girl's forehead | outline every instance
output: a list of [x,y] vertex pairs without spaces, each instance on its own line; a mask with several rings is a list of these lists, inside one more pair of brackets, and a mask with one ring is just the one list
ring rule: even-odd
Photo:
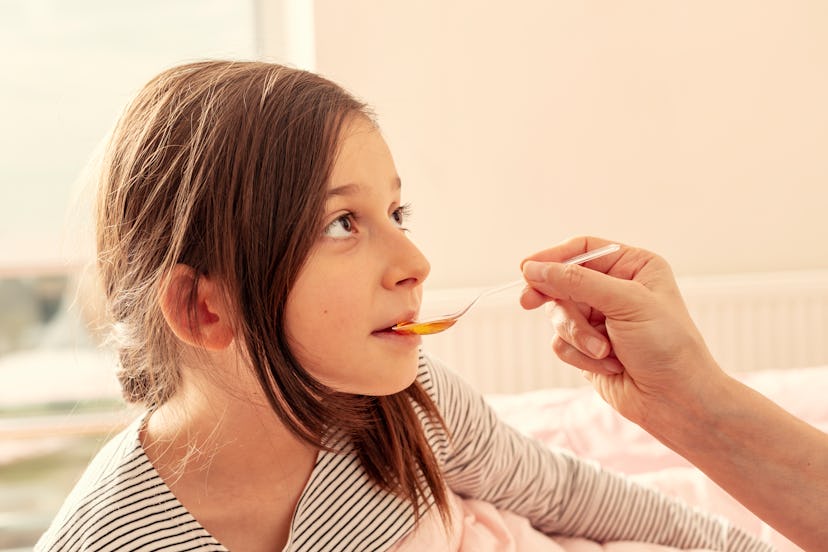
[[362,116],[356,115],[348,118],[344,123],[338,137],[338,150],[341,152],[346,149],[353,149],[364,142],[374,140],[384,141],[378,128],[373,122]]
[[328,185],[329,194],[334,193],[341,188],[343,192],[353,192],[347,185],[356,184],[363,184],[379,180],[388,181],[399,187],[399,179],[391,153],[382,135],[374,124],[360,117],[348,125],[342,132],[337,154],[334,160]]

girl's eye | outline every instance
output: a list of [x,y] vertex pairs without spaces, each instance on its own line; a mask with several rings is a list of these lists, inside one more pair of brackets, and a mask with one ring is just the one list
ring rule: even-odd
[[349,237],[354,230],[353,213],[346,213],[333,221],[325,228],[324,235],[334,238],[342,238]]
[[404,225],[407,220],[411,214],[411,209],[410,204],[404,204],[395,209],[390,216],[396,225],[405,230],[406,229]]

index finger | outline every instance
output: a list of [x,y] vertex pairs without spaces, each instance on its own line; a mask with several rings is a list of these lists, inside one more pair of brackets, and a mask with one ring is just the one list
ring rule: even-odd
[[530,287],[521,297],[521,303],[526,308],[535,308],[550,299],[566,300],[585,304],[600,311],[609,318],[626,311],[631,302],[640,301],[639,295],[643,290],[639,283],[574,264],[563,264],[552,261],[547,263],[540,261],[533,261],[525,267],[524,275]]

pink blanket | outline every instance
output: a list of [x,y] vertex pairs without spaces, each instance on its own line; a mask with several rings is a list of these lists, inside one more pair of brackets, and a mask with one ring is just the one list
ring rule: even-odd
[[[749,512],[703,474],[638,427],[616,413],[588,387],[576,389],[548,389],[517,395],[488,396],[490,403],[506,422],[547,444],[569,449],[583,457],[596,460],[606,467],[627,474],[644,483],[657,486],[665,493],[682,498],[686,502],[730,519],[733,523],[773,544],[781,552],[792,552],[800,549]],[[454,496],[452,503],[455,523],[450,536],[450,550],[467,551],[634,552],[663,552],[675,549],[657,545],[629,542],[599,543],[577,538],[546,537],[533,529],[526,520],[509,512],[499,511],[489,504]],[[828,386],[828,367],[747,373],[741,379],[791,412],[828,432],[828,402],[824,399]],[[438,519],[426,519],[421,529],[395,547],[398,551],[445,550],[446,534]]]
[[[461,498],[451,494],[452,519],[453,524],[448,533],[433,509],[416,531],[392,547],[393,552],[449,551],[464,552],[675,552],[675,548],[653,544],[637,542],[619,542],[599,543],[582,538],[549,537],[531,527],[527,519],[510,512],[497,509],[489,503]],[[696,552],[710,552],[700,549],[691,549]]]

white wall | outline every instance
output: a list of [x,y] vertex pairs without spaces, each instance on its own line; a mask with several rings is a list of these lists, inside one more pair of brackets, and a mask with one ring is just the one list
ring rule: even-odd
[[414,206],[413,236],[432,261],[431,287],[484,285],[516,277],[518,261],[526,254],[576,233],[593,233],[646,246],[665,254],[679,275],[828,267],[826,210],[828,171],[828,5],[822,1],[694,1],[674,0],[582,1],[542,0],[490,3],[471,0],[392,2],[383,0],[315,1],[315,67],[375,106],[404,182],[404,193]]

